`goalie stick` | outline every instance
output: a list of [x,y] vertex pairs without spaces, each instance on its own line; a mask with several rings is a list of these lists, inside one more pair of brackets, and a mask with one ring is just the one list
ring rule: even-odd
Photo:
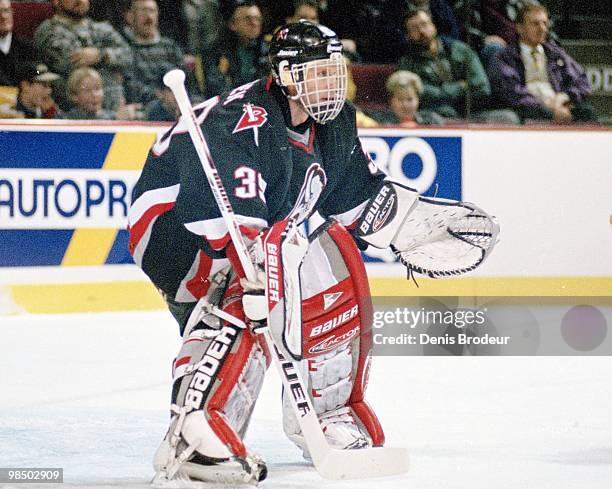
[[[403,448],[379,447],[350,450],[344,450],[333,448],[328,444],[321,427],[312,402],[307,394],[307,387],[297,366],[284,351],[283,345],[278,345],[268,327],[263,333],[270,352],[279,372],[284,388],[291,394],[292,406],[297,418],[315,468],[321,476],[330,479],[351,479],[387,476],[403,473],[408,470],[407,450]],[[256,282],[256,270],[249,256],[248,250],[240,232],[236,218],[200,127],[198,123],[184,85],[185,75],[182,70],[173,70],[164,75],[164,83],[173,93],[222,216],[226,224],[247,279]]]

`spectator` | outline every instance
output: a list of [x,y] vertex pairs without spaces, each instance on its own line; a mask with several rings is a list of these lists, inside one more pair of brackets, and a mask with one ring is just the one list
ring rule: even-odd
[[126,13],[126,21],[128,25],[124,29],[124,34],[131,46],[134,62],[126,81],[127,97],[129,101],[145,104],[156,98],[157,82],[163,74],[175,68],[181,68],[183,64],[183,55],[182,51],[176,42],[166,37],[160,36],[158,27],[159,13],[156,0],[132,0],[129,9]]
[[596,121],[593,108],[587,100],[591,88],[583,68],[560,47],[547,40],[549,20],[547,8],[539,4],[528,3],[518,12],[515,25],[519,41],[509,45],[491,61],[488,72],[494,91],[494,97],[499,104],[509,106],[516,110],[523,119],[546,120],[558,123],[568,123],[574,121]]
[[455,38],[459,36],[458,22],[447,0],[329,0],[322,18],[324,24],[336,31],[344,39],[352,39],[356,44],[356,48],[362,57],[364,61],[375,63],[396,63],[405,50],[406,41],[403,28],[402,15],[407,6],[414,7],[418,4],[430,12],[439,27],[440,32]]
[[444,120],[441,116],[434,112],[428,111],[419,111],[420,95],[423,91],[423,85],[419,76],[414,73],[407,71],[395,71],[387,80],[385,85],[389,98],[389,104],[390,110],[376,114],[372,114],[377,121],[382,124],[389,124],[400,125],[406,127],[414,127],[418,125],[438,124],[443,124]]
[[[528,3],[539,4],[538,0],[481,0],[479,9],[481,18],[480,27],[485,37],[483,41],[485,45],[494,44],[500,44],[504,46],[517,42],[517,34],[515,28],[515,22],[517,14],[521,7]],[[549,36],[556,41],[557,35],[549,27]]]
[[226,90],[252,81],[263,76],[267,73],[267,56],[268,46],[262,36],[262,26],[263,20],[261,12],[256,2],[252,0],[239,0],[226,7],[223,13],[226,20],[226,27],[223,35],[209,53],[203,53],[203,64],[206,88],[205,89],[206,97],[211,97],[217,95]]
[[398,69],[410,71],[420,76],[423,86],[421,101],[423,109],[434,111],[449,119],[465,118],[477,121],[503,123],[519,123],[518,117],[513,112],[505,110],[486,110],[491,90],[485,71],[476,53],[466,44],[457,40],[439,36],[428,12],[422,9],[409,8],[404,17],[406,35],[411,44],[409,52],[399,60]]
[[157,97],[145,106],[145,120],[150,121],[165,121],[170,122],[176,120],[180,114],[176,101],[172,92],[163,82],[163,75],[157,81],[155,93]]
[[[300,18],[316,24],[320,24],[319,15],[319,6],[317,0],[294,0],[292,4],[292,14],[285,19],[285,24],[299,22]],[[361,58],[357,52],[357,47],[356,42],[352,39],[342,39],[343,51],[346,58],[352,62],[360,62]]]
[[46,119],[61,118],[62,114],[51,96],[52,92],[51,84],[60,78],[58,75],[49,71],[46,65],[26,61],[22,61],[21,65],[17,68],[18,92],[16,110],[22,114],[24,118],[33,119]]
[[307,20],[312,23],[319,24],[319,15],[318,2],[315,0],[293,0],[293,6],[291,15],[286,18],[286,23],[295,23],[302,19]]
[[68,98],[72,102],[73,106],[66,114],[66,118],[76,120],[82,120],[99,119],[110,120],[114,119],[121,120],[134,120],[143,118],[143,114],[139,112],[140,105],[136,104],[126,105],[124,101],[120,103],[117,111],[111,111],[103,108],[103,103],[105,95],[103,80],[99,72],[92,68],[86,67],[75,69],[70,75],[66,85]]
[[187,50],[190,54],[205,53],[209,51],[217,42],[223,30],[223,19],[220,9],[219,0],[183,0],[183,15],[186,19],[187,33]]
[[405,0],[329,0],[322,16],[322,23],[335,31],[343,39],[353,40],[359,53],[365,62],[380,63],[396,63],[402,50],[404,36],[401,27],[401,14],[405,6]]
[[0,86],[11,86],[16,87],[18,84],[16,68],[22,60],[35,60],[33,45],[27,40],[21,39],[14,36],[13,31],[14,24],[13,19],[13,13],[10,0],[0,0]]
[[410,6],[428,11],[434,24],[436,27],[439,34],[458,39],[460,34],[459,23],[452,8],[446,0],[408,0],[407,3]]
[[123,83],[125,75],[132,62],[132,55],[128,44],[122,37],[109,23],[92,21],[87,15],[89,10],[89,0],[53,0],[56,14],[51,18],[44,21],[35,32],[34,37],[35,45],[52,70],[66,77],[76,68],[85,67],[95,67],[100,73],[105,83],[105,108],[116,110],[125,98]]

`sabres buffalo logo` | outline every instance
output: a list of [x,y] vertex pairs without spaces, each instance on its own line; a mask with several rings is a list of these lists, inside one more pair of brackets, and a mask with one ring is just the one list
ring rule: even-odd
[[268,113],[264,108],[247,103],[243,105],[243,114],[232,132],[234,134],[241,131],[252,129],[254,132],[255,145],[259,146],[258,135],[258,129],[266,123],[268,119]]

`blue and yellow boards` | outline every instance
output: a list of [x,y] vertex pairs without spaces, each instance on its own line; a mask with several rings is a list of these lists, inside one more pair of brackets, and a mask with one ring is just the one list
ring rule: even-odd
[[[472,201],[495,214],[501,222],[501,240],[490,260],[472,275],[454,280],[419,280],[419,289],[405,279],[405,270],[388,250],[365,255],[373,295],[466,296],[611,296],[612,287],[612,248],[609,244],[612,202],[610,196],[612,139],[609,131],[533,129],[515,130],[465,127],[404,130],[388,128],[361,130],[361,143],[374,162],[388,174],[427,195]],[[153,141],[166,126],[60,123],[29,121],[0,126],[0,314],[13,310],[36,312],[93,311],[162,308],[163,300],[132,262],[127,249],[127,216],[132,190]],[[542,161],[541,145],[547,145],[547,161]],[[575,154],[581,154],[581,165],[576,165]]]
[[0,241],[3,245],[0,255],[0,267],[53,266],[75,266],[131,263],[127,248],[126,221],[132,187],[137,178],[156,136],[156,132],[76,132],[72,131],[31,131],[0,132]]

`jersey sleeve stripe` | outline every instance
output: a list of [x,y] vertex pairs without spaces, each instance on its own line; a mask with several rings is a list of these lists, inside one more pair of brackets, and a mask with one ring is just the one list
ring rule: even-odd
[[156,205],[164,203],[173,203],[176,201],[180,188],[180,184],[176,184],[171,186],[153,189],[145,192],[138,197],[132,204],[128,213],[128,222],[130,227],[134,227],[135,225],[149,209]]
[[[157,218],[156,216],[146,228],[144,233],[136,243],[136,241],[132,242],[128,241],[128,249],[132,256],[134,261],[138,266],[142,268],[143,260],[144,255],[149,243],[152,233],[153,227]],[[130,241],[132,235],[130,233]]]
[[345,227],[350,228],[357,220],[361,215],[366,207],[369,200],[368,199],[357,206],[343,213],[330,216],[339,222]]
[[129,232],[128,249],[134,258],[135,262],[140,265],[142,257],[148,243],[152,227],[156,219],[162,214],[169,211],[175,206],[175,202],[168,202],[155,205],[148,209],[140,219],[133,226],[129,227]]
[[[190,231],[205,238],[211,245],[215,249],[222,249],[229,242],[229,234],[227,226],[223,218],[217,218],[193,222],[185,224],[186,228]],[[236,220],[241,227],[253,228],[259,230],[269,226],[265,219],[239,215],[235,215]]]

